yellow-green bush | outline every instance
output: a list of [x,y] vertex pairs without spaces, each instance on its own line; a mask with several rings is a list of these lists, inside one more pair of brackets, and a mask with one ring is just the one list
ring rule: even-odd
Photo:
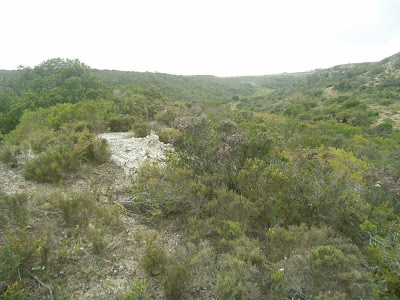
[[152,129],[152,125],[147,122],[141,121],[143,122],[138,122],[134,124],[133,124],[132,128],[133,134],[134,132],[135,137],[140,138],[147,137],[145,136],[149,135]]
[[72,103],[59,104],[46,108],[42,108],[32,111],[25,111],[16,129],[7,138],[13,143],[17,143],[22,141],[28,137],[33,132],[45,129],[57,131],[64,127],[82,122],[86,122],[92,129],[96,133],[98,128],[104,130],[106,121],[111,118],[116,116],[117,110],[116,104],[110,101],[98,100],[88,100],[70,104]]
[[165,168],[148,164],[142,167],[140,171],[139,176],[134,185],[134,192],[136,199],[133,203],[133,207],[141,213],[150,217],[156,215],[161,217],[165,217],[182,214],[197,214],[202,206],[202,201],[203,195],[206,191],[204,186],[195,178],[194,172],[186,168],[173,168],[171,165]]
[[101,223],[109,229],[115,232],[117,232],[123,229],[124,225],[123,220],[121,217],[123,213],[123,212],[120,206],[116,204],[111,204],[108,203],[104,204],[100,204],[96,207],[95,211],[95,215],[97,219],[101,220]]
[[243,299],[261,299],[261,294],[259,286],[256,279],[258,272],[254,266],[248,264],[237,258],[229,256],[226,256],[221,265],[221,271],[217,277],[216,289],[220,300],[230,300],[234,299],[238,300]]
[[30,270],[35,262],[40,257],[46,242],[46,237],[39,238],[35,238],[31,233],[24,229],[25,230],[19,230],[12,234],[4,235],[4,243],[0,244],[0,267],[1,281],[10,282],[16,281],[21,275]]
[[18,154],[20,154],[20,149],[16,146],[12,145],[9,143],[3,143],[5,144],[1,145],[0,152],[0,162],[5,163],[3,164],[8,164],[12,166],[16,166],[18,162],[17,157]]
[[168,126],[174,125],[173,124],[174,120],[176,119],[177,115],[175,111],[170,109],[166,109],[166,110],[159,111],[155,116],[155,120]]
[[147,287],[146,284],[138,280],[135,280],[132,284],[130,289],[127,293],[123,295],[121,299],[124,300],[144,300],[151,299],[151,294],[147,291]]
[[145,269],[146,273],[152,276],[157,275],[164,272],[166,265],[167,261],[166,250],[160,241],[157,240],[157,235],[155,235],[146,237],[146,241],[143,259],[141,265]]
[[1,291],[0,294],[0,300],[28,300],[28,298],[27,294],[23,288],[22,288],[20,283],[17,281],[15,282],[9,286],[7,288],[5,292],[1,294]]
[[27,209],[27,202],[28,198],[27,194],[23,193],[17,193],[9,195],[5,194],[0,191],[0,225],[6,226],[7,224],[16,226],[20,228],[24,228],[27,225],[29,213]]
[[186,284],[189,279],[189,273],[188,266],[180,263],[175,264],[170,264],[166,269],[164,276],[163,282],[162,282],[165,294],[166,299],[177,300],[182,299],[185,295],[186,288]]
[[25,141],[30,147],[34,153],[39,153],[44,152],[47,148],[53,144],[57,143],[57,133],[54,131],[44,127],[45,128],[40,128],[34,131],[30,132]]
[[66,127],[59,135],[55,141],[56,145],[48,148],[31,159],[26,162],[24,168],[24,174],[26,179],[42,182],[56,183],[65,178],[68,173],[75,172],[81,163],[85,163],[102,164],[109,160],[111,153],[108,147],[107,141],[103,139],[97,139],[86,129],[80,132],[72,132]]
[[181,138],[183,134],[178,130],[176,129],[170,128],[166,128],[158,132],[159,138],[160,141],[164,143],[169,143],[173,145]]
[[126,132],[131,130],[133,125],[135,122],[136,118],[130,115],[122,115],[117,117],[111,118],[110,119],[107,123],[109,127],[111,132]]
[[106,231],[104,227],[100,224],[96,224],[96,225],[89,224],[87,235],[89,241],[91,242],[92,246],[92,252],[97,255],[99,255],[104,249],[106,245],[106,243],[104,237],[106,235]]
[[95,200],[92,194],[84,191],[82,192],[64,193],[60,193],[56,194],[58,207],[65,222],[69,226],[75,227],[76,225],[83,226],[88,225],[90,218],[94,213],[95,205]]
[[266,260],[270,269],[270,281],[271,287],[269,297],[273,298],[298,297],[303,294],[311,298],[321,296],[324,300],[322,292],[334,291],[345,295],[347,299],[373,299],[375,286],[372,281],[372,277],[362,265],[361,251],[347,240],[336,236],[335,232],[328,228],[309,228],[302,226],[291,226],[287,229],[280,227],[271,229],[267,234],[266,249]]
[[27,161],[24,166],[24,174],[25,178],[29,180],[33,180],[39,182],[45,182],[54,183],[58,182],[66,176],[67,170],[73,169],[75,165],[73,158],[69,153],[63,153],[58,149],[54,148],[50,148],[45,152],[41,153],[33,158]]

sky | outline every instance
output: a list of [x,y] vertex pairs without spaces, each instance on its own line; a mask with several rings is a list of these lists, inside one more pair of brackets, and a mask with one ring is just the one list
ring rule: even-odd
[[186,75],[202,74],[221,76],[262,75],[286,72],[298,72],[330,67],[340,64],[381,60],[400,51],[400,0],[239,0],[114,0],[110,1],[74,0],[0,0],[0,69],[15,69],[19,66],[34,66],[48,59],[56,57],[78,59],[93,68],[133,71],[144,71]]

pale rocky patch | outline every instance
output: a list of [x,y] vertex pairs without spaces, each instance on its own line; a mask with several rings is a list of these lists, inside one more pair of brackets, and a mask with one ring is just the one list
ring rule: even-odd
[[173,149],[171,145],[160,142],[158,135],[152,132],[151,134],[143,138],[135,138],[131,132],[115,132],[113,133],[107,133],[99,134],[98,137],[104,139],[108,142],[112,153],[111,160],[118,165],[123,167],[123,168],[127,174],[133,174],[144,164],[148,161],[161,161],[166,158],[165,153]]

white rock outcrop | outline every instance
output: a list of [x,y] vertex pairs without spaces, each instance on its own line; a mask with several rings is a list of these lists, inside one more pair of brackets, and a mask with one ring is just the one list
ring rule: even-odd
[[127,174],[134,174],[142,165],[148,161],[159,161],[165,159],[165,152],[174,148],[169,144],[165,144],[159,141],[159,137],[153,132],[149,135],[143,138],[135,138],[131,132],[115,132],[113,133],[107,133],[99,134],[98,137],[108,141],[112,153],[111,160],[113,161],[118,165],[122,166]]

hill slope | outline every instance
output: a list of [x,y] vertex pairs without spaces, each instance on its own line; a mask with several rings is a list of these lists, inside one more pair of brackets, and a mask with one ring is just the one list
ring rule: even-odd
[[0,147],[0,212],[0,298],[11,299],[264,299],[400,299],[400,236],[400,131],[396,123],[399,118],[398,54],[380,62],[339,66],[307,73],[252,77],[219,78],[210,76],[190,76],[93,70],[77,60],[49,60],[35,67],[19,70],[0,91],[0,124],[3,135]]

